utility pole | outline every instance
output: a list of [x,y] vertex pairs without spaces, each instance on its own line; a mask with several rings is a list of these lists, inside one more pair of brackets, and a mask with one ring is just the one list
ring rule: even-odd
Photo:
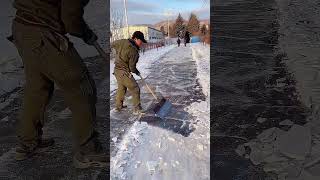
[[170,16],[170,12],[168,11],[167,23],[168,27],[168,38],[170,38],[170,21],[169,23]]
[[170,36],[170,25],[169,20],[171,19],[169,19],[171,14],[170,9],[166,9],[165,12],[164,12],[167,17],[167,25],[168,39]]
[[128,35],[128,38],[130,38],[129,27],[128,23],[127,10],[127,2],[128,1],[124,0],[124,4],[125,16],[127,31]]

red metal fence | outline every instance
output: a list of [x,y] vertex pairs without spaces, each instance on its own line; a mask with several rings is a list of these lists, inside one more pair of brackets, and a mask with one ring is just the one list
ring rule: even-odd
[[141,51],[144,55],[144,52],[152,49],[156,49],[158,50],[159,48],[173,44],[173,42],[157,42],[155,43],[149,43],[143,44],[143,45],[140,50],[140,53]]

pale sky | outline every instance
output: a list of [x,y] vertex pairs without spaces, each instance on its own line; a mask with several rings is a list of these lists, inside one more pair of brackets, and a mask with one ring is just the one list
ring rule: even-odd
[[[167,10],[170,10],[172,13],[171,19],[174,20],[178,15],[178,13],[182,13],[181,14],[185,20],[188,20],[191,12],[193,12],[197,15],[199,19],[210,19],[210,0],[127,0],[128,20],[128,24],[153,24],[167,19],[167,16],[163,13]],[[124,10],[124,0],[110,0],[110,5],[111,9],[116,9],[121,11]]]

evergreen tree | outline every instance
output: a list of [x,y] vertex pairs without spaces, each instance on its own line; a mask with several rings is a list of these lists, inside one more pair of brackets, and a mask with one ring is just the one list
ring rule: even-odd
[[200,28],[200,23],[197,17],[194,13],[191,13],[187,27],[188,31],[193,34],[197,34],[195,33],[199,32]]
[[174,30],[175,34],[175,37],[180,35],[182,31],[182,33],[183,33],[185,29],[184,23],[184,19],[182,17],[180,13],[179,14],[175,22],[174,26],[175,28],[174,27],[175,32]]

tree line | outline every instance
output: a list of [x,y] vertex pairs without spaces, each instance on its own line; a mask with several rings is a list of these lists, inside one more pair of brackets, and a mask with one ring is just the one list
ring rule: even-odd
[[[172,37],[177,37],[184,38],[184,36],[187,30],[191,35],[200,36],[206,36],[208,33],[209,35],[209,29],[207,29],[207,27],[204,23],[200,28],[200,21],[199,21],[197,16],[193,13],[191,13],[189,19],[187,23],[185,23],[185,21],[181,15],[180,12],[178,16],[176,19],[174,24],[170,25],[169,24],[169,36]],[[165,30],[165,27],[161,25],[160,29],[163,33],[163,34],[167,36],[168,34]]]

